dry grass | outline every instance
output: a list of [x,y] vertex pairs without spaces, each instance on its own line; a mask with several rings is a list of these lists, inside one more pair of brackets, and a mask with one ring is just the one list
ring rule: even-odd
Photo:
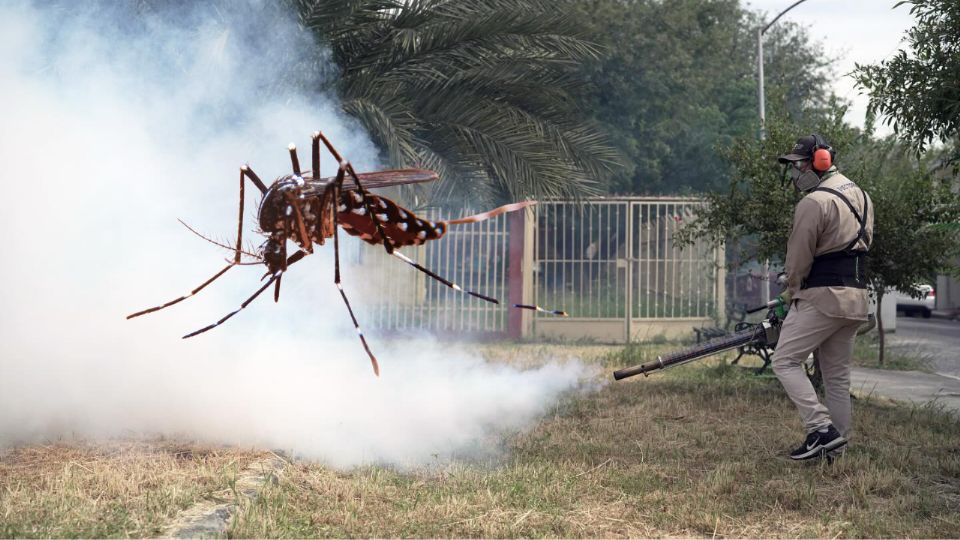
[[[301,463],[287,471],[280,484],[271,487],[236,520],[230,534],[240,537],[601,537],[642,536],[825,537],[960,537],[960,429],[955,419],[937,410],[857,402],[858,436],[853,447],[835,463],[792,463],[783,454],[802,437],[798,418],[774,379],[754,377],[739,368],[703,364],[685,367],[660,376],[611,384],[589,395],[567,400],[531,431],[509,440],[510,456],[504,463],[464,464],[406,474],[374,467],[340,474],[315,464]],[[485,351],[501,361],[534,356],[549,358],[570,351],[549,346],[526,345]],[[615,349],[584,345],[578,351],[611,368],[623,359]],[[631,352],[653,354],[647,346]]]
[[21,447],[4,452],[0,457],[0,538],[73,537],[141,537],[155,535],[182,510],[202,500],[234,498],[232,483],[236,473],[262,454],[231,449],[204,447],[161,440],[147,441],[102,441],[95,445],[79,443]]
[[915,352],[908,354],[892,346],[888,337],[884,354],[884,364],[879,364],[879,344],[878,337],[875,331],[858,337],[855,344],[853,358],[853,366],[865,367],[901,371],[910,371],[933,372],[932,366],[932,360],[929,353]]
[[[505,441],[509,451],[501,462],[452,464],[410,472],[374,467],[338,472],[316,463],[295,462],[284,470],[278,483],[265,485],[256,501],[243,500],[228,534],[234,537],[803,537],[960,537],[960,422],[936,408],[892,406],[868,400],[856,401],[856,438],[846,454],[833,462],[793,463],[784,454],[801,439],[800,421],[775,379],[717,363],[701,362],[661,374],[606,384],[594,391],[564,400],[534,427]],[[128,460],[106,447],[63,447],[22,449],[0,461],[0,536],[146,536],[161,530],[161,523],[192,502],[228,492],[230,474],[256,454],[213,449],[208,459],[178,460],[171,451],[144,447]],[[621,349],[599,346],[511,345],[482,348],[492,360],[529,365],[572,354],[604,366],[604,373],[626,364]],[[632,349],[629,355],[652,355],[657,346]]]

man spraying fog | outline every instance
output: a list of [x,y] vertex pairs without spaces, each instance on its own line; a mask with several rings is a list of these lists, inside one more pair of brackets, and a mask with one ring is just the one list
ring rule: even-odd
[[[868,298],[865,279],[866,257],[873,236],[873,208],[868,194],[840,172],[835,165],[835,150],[821,137],[815,134],[800,138],[790,152],[777,160],[789,167],[791,178],[796,189],[806,194],[796,207],[785,260],[787,289],[781,296],[785,303],[792,304],[781,329],[773,361],[774,372],[798,410],[807,432],[804,442],[789,454],[791,459],[803,460],[821,456],[845,446],[851,433],[852,415],[849,390],[851,358],[858,326],[868,318]],[[821,403],[812,384],[806,375],[802,362],[817,349],[825,390],[825,404]]]

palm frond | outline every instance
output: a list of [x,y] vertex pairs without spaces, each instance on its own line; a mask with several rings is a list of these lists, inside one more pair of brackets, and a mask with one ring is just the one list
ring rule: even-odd
[[534,197],[578,197],[590,194],[620,161],[601,133],[583,119],[575,104],[585,82],[578,69],[583,61],[599,57],[601,48],[583,37],[583,31],[560,2],[538,0],[295,0],[302,23],[330,48],[341,73],[336,85],[345,109],[367,129],[394,166],[418,165],[433,168],[441,174],[441,183],[431,188],[433,197],[446,200],[471,199],[487,202]]

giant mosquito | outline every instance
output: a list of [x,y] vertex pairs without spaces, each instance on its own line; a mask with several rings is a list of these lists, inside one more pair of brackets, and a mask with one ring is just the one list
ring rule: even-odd
[[[312,136],[312,170],[301,171],[295,144],[288,145],[293,173],[278,177],[268,188],[248,165],[240,167],[240,195],[236,248],[210,239],[184,224],[192,232],[221,247],[233,251],[234,257],[225,267],[187,294],[169,302],[128,315],[129,319],[160,310],[178,303],[196,294],[233,267],[245,264],[265,264],[267,271],[262,278],[270,278],[237,308],[214,323],[182,336],[189,338],[217,327],[245,308],[270,286],[274,284],[274,299],[278,302],[281,280],[287,268],[313,252],[313,243],[323,245],[331,236],[334,241],[334,280],[375,372],[379,376],[379,365],[368,344],[341,284],[338,228],[373,245],[382,245],[387,252],[447,286],[488,302],[499,304],[498,299],[468,290],[424,267],[399,252],[397,248],[422,244],[442,237],[450,225],[479,222],[501,214],[525,208],[537,203],[528,201],[502,206],[490,211],[454,220],[432,222],[421,218],[387,198],[369,193],[366,188],[379,188],[438,180],[438,175],[433,171],[418,169],[389,170],[357,174],[351,164],[344,160],[323,134],[317,131]],[[258,225],[266,240],[254,254],[242,248],[245,179],[253,183],[263,195],[258,212]],[[321,141],[338,162],[336,177],[319,178]],[[566,316],[564,311],[545,309],[535,305],[518,304],[513,307]],[[292,254],[287,253],[287,239],[292,241],[300,248]],[[255,259],[257,263],[240,262],[243,255]]]

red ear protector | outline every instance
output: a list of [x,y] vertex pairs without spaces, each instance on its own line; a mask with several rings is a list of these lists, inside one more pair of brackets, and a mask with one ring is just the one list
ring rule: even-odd
[[821,137],[817,134],[812,134],[815,144],[813,150],[811,163],[814,171],[822,173],[828,170],[833,164],[833,160],[835,152],[831,146]]

